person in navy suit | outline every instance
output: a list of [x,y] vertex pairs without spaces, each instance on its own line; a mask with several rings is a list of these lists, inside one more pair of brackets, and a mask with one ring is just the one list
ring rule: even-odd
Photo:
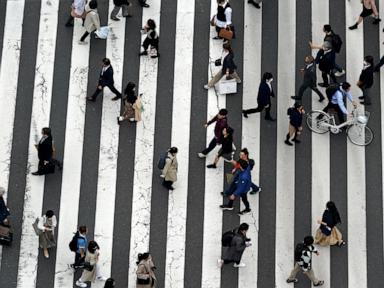
[[257,100],[258,105],[257,108],[247,109],[242,111],[244,117],[247,118],[249,114],[260,112],[264,110],[265,108],[266,113],[265,115],[265,119],[271,121],[276,121],[271,116],[270,112],[271,108],[271,102],[270,97],[274,97],[275,96],[271,84],[273,80],[273,76],[271,73],[267,72],[263,74],[263,76],[262,80],[259,86],[259,88]]
[[116,96],[111,100],[115,101],[121,98],[121,93],[114,87],[113,70],[109,59],[108,58],[104,58],[102,62],[103,62],[103,66],[100,75],[98,83],[96,90],[92,96],[87,97],[87,100],[91,101],[95,101],[98,94],[102,91],[105,86],[108,87]]

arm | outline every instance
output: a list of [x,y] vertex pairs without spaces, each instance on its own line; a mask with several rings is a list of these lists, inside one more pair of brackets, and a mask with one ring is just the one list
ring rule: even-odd
[[375,0],[371,0],[371,5],[373,12],[373,13],[377,18],[379,15],[375,2]]
[[232,24],[232,8],[228,7],[225,11],[226,18],[227,22],[226,20],[226,25],[229,26]]
[[96,26],[96,29],[99,30],[100,28],[100,20],[99,16],[97,12],[94,12],[94,14],[92,18],[93,21],[95,26]]
[[342,95],[343,94],[339,91],[336,92],[337,103],[339,107],[344,114],[348,114],[348,112],[344,104]]
[[38,229],[43,230],[41,231],[46,231],[46,227],[44,225],[44,217],[39,217],[39,220],[37,225]]
[[217,115],[214,117],[204,125],[207,125],[204,127],[206,127],[217,121],[218,118]]
[[166,158],[166,162],[164,167],[162,171],[162,175],[163,175],[165,176],[167,172],[170,167],[172,160],[170,158]]

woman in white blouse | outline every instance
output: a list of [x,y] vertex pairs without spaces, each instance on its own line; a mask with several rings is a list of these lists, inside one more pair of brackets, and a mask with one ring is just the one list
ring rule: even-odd
[[53,211],[52,210],[48,210],[43,216],[39,218],[39,219],[37,227],[43,232],[39,235],[39,247],[43,249],[44,255],[45,258],[49,258],[49,254],[48,249],[56,246],[56,243],[54,237],[54,230],[57,225],[57,221]]

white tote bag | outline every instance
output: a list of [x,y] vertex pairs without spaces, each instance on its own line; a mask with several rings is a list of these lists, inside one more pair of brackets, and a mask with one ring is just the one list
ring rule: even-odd
[[218,83],[216,87],[218,91],[219,94],[232,94],[237,93],[237,84],[236,79],[234,79],[226,80],[224,76]]
[[103,26],[101,27],[97,30],[96,31],[95,33],[98,38],[103,39],[107,39],[109,32],[110,28],[107,26]]

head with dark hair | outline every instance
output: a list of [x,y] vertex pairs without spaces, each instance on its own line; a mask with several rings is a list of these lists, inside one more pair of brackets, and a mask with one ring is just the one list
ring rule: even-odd
[[49,218],[53,217],[54,216],[54,212],[51,210],[47,210],[45,214],[46,217]]
[[108,278],[105,283],[104,288],[114,288],[115,286],[115,280],[112,278]]
[[170,147],[168,151],[172,154],[174,155],[178,153],[178,148],[176,147],[171,147],[171,149]]
[[326,207],[331,214],[334,222],[336,224],[341,223],[341,219],[337,208],[334,202],[330,201],[326,203]]
[[306,236],[304,239],[304,244],[307,246],[309,246],[313,244],[314,242],[314,238],[311,236]]
[[228,110],[224,108],[220,109],[218,114],[222,116],[226,116],[228,114]]
[[109,66],[111,63],[109,58],[103,58],[103,60],[102,61],[105,66]]
[[309,64],[314,62],[314,57],[310,55],[306,55],[304,60],[306,64]]
[[147,252],[145,253],[139,253],[138,255],[138,259],[136,263],[137,264],[141,263],[140,262],[140,261],[145,260],[149,258],[150,254],[151,253]]
[[246,161],[247,160],[239,159],[238,164],[239,164],[241,169],[244,170],[248,167],[248,162]]
[[89,252],[93,254],[94,252],[95,254],[95,251],[99,249],[99,246],[96,241],[91,240],[90,242],[89,240],[88,247],[89,248],[87,248]]
[[127,95],[132,93],[134,90],[136,86],[133,82],[128,82],[128,83],[124,91]]
[[248,156],[249,154],[249,153],[248,149],[244,147],[244,148],[241,149],[241,152]]
[[364,57],[364,61],[371,65],[372,67],[374,64],[374,60],[372,56],[369,55]]
[[228,51],[229,53],[233,53],[233,51],[230,43],[229,42],[225,42],[227,43],[224,43],[222,47],[223,47],[223,49]]
[[91,0],[89,3],[89,8],[92,9],[97,9],[97,7],[98,5],[96,0]]
[[344,91],[348,91],[349,90],[351,86],[350,83],[346,82],[343,82],[341,86],[341,87]]
[[263,75],[262,79],[264,80],[262,81],[266,81],[269,80],[273,78],[273,75],[269,72],[265,72]]
[[82,234],[86,234],[87,232],[87,227],[83,225],[84,226],[79,226],[79,232]]
[[42,134],[44,135],[51,136],[51,129],[47,127],[43,127],[45,128],[42,128]]
[[241,232],[239,231],[244,231],[244,232],[248,231],[249,227],[250,226],[246,223],[242,223],[242,225],[241,223],[238,229],[239,234]]
[[147,26],[152,30],[156,29],[156,24],[154,20],[152,19],[148,19],[147,22]]
[[323,26],[323,31],[326,33],[328,33],[332,31],[331,26],[332,25],[326,24]]
[[295,102],[294,107],[295,109],[299,109],[303,108],[303,107],[302,103],[298,102]]

